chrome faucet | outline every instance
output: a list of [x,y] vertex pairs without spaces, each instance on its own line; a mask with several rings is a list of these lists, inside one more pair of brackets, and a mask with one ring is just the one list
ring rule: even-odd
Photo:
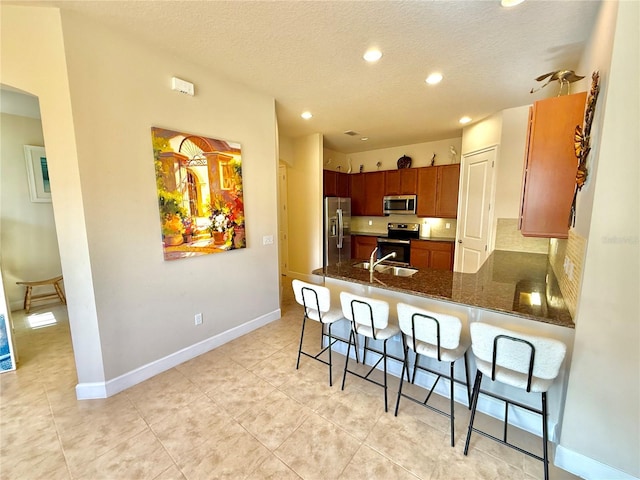
[[396,252],[392,252],[376,261],[374,261],[375,255],[379,247],[375,247],[373,251],[371,253],[369,261],[369,272],[373,274],[375,267],[384,261],[390,258],[395,258],[396,256]]

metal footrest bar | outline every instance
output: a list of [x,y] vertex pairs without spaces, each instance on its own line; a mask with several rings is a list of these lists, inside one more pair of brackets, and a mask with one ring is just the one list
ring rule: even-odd
[[328,345],[323,348],[318,353],[314,355],[306,352],[304,351],[300,351],[301,354],[313,359],[314,359],[326,365],[330,365],[329,364],[328,360],[325,360],[319,357],[335,344],[337,342],[341,340],[334,337],[332,337],[333,341]]
[[491,439],[501,444],[509,447],[520,452],[536,459],[544,462],[544,458],[540,456],[528,451],[521,448],[516,445],[506,442],[501,439],[481,430],[475,429],[477,428],[472,428],[472,431],[477,433],[483,436]]

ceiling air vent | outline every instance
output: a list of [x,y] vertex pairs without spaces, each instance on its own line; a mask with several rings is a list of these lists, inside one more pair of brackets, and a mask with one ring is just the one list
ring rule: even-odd
[[343,133],[346,135],[353,136],[357,136],[360,135],[356,132],[352,130],[348,130]]

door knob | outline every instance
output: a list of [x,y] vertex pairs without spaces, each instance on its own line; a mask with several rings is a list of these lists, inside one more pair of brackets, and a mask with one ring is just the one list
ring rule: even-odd
[[459,238],[458,243],[463,243],[461,239],[460,240]]

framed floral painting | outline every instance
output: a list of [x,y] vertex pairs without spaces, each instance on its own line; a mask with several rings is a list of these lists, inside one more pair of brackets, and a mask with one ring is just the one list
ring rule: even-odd
[[246,247],[242,173],[241,144],[157,127],[153,126],[151,130],[164,260],[172,260],[224,252]]

